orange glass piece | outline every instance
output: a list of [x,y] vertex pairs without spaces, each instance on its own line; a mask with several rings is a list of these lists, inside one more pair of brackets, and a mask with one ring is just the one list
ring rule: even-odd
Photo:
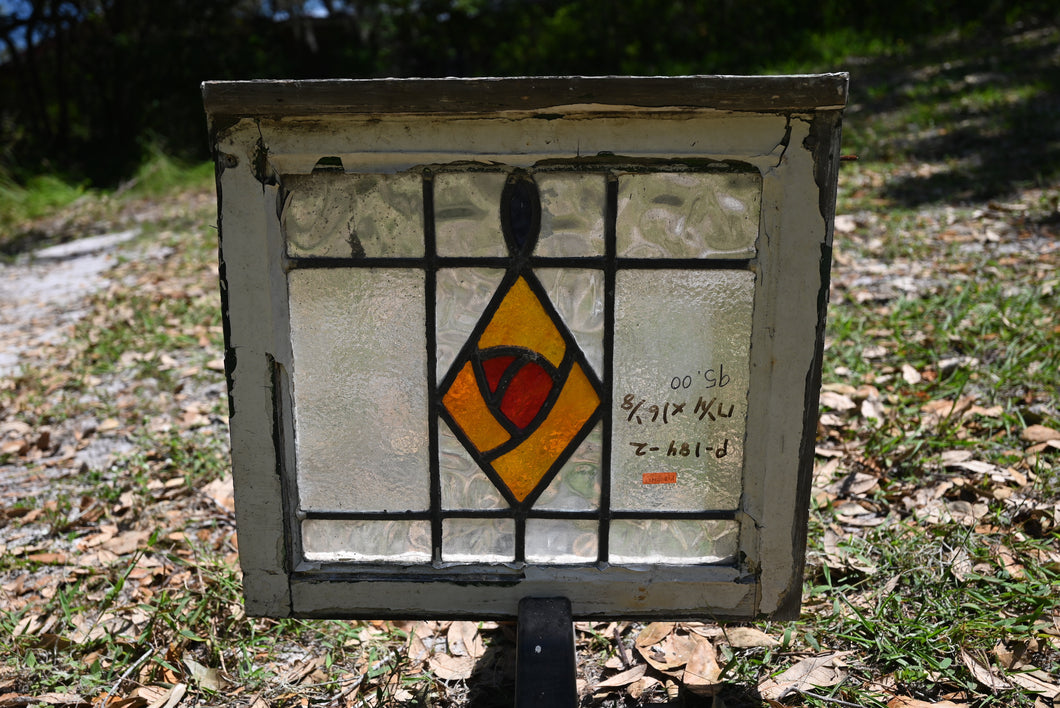
[[489,410],[479,388],[471,362],[466,362],[443,398],[444,405],[464,433],[479,451],[486,452],[508,441],[510,435]]
[[555,368],[560,366],[566,351],[566,344],[560,332],[524,278],[520,276],[509,290],[479,340],[478,345],[479,349],[488,349],[495,346],[514,346],[523,347],[543,355]]
[[492,461],[492,466],[516,499],[521,502],[536,488],[546,473],[594,414],[600,402],[598,394],[580,366],[575,363],[557,400],[547,417],[537,429],[516,448]]

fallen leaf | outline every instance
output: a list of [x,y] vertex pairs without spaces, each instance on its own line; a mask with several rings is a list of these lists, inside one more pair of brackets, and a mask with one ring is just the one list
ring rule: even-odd
[[886,409],[880,401],[871,399],[866,399],[861,403],[860,410],[861,416],[866,419],[884,420],[886,417]]
[[656,622],[648,625],[641,630],[635,642],[638,647],[643,647],[655,645],[672,632],[675,626],[674,622]]
[[30,696],[11,693],[0,695],[0,708],[10,708],[26,706],[37,706],[43,704],[51,706],[66,706],[72,708],[88,707],[92,704],[75,694],[50,692],[39,695]]
[[1054,702],[1060,697],[1060,687],[1052,676],[1043,670],[1028,666],[1025,670],[1011,672],[1007,674],[1007,678],[1012,682],[1033,693],[1042,694]]
[[863,359],[867,360],[879,359],[887,356],[887,348],[880,345],[875,345],[866,347],[862,350],[861,355]]
[[219,691],[224,688],[225,682],[219,670],[215,668],[209,668],[191,658],[187,654],[183,658],[183,662],[189,671],[189,675],[196,684],[201,688],[212,691]]
[[447,633],[448,646],[451,653],[455,655],[467,655],[477,660],[485,654],[485,646],[480,636],[477,624],[469,621],[456,621],[451,624]]
[[627,692],[630,697],[637,700],[647,691],[661,685],[662,682],[652,676],[642,676],[639,680],[632,684],[627,688]]
[[129,531],[120,534],[109,540],[101,544],[100,548],[120,556],[134,552],[150,538],[151,534],[149,531]]
[[944,467],[952,466],[971,459],[974,453],[969,450],[948,450],[941,453],[940,458]]
[[854,409],[858,405],[849,397],[836,392],[824,391],[820,395],[820,405],[833,410],[841,412]]
[[999,675],[995,673],[987,666],[976,659],[966,651],[962,649],[961,654],[962,661],[972,674],[977,681],[992,691],[1010,689],[1012,686]]
[[1024,658],[1040,650],[1037,639],[1031,639],[1030,642],[1015,642],[1011,646],[1007,645],[1003,642],[999,642],[993,649],[992,654],[1002,668],[1008,670],[1020,669],[1025,665]]
[[119,420],[113,418],[109,418],[100,423],[96,430],[96,431],[101,433],[110,432],[118,429],[122,426]]
[[438,654],[431,657],[428,664],[435,676],[444,681],[457,680],[466,680],[471,676],[476,660],[469,656],[453,656],[446,654]]
[[840,545],[843,538],[831,528],[827,528],[825,532],[823,542],[827,562],[829,567],[838,570],[853,569],[871,576],[876,572],[877,566],[869,560]]
[[294,685],[301,683],[307,677],[325,663],[324,657],[308,657],[296,663],[283,675],[282,683]]
[[988,505],[984,503],[972,503],[959,500],[954,501],[947,501],[945,506],[951,520],[957,523],[967,526],[975,526],[979,520],[986,516],[989,511]]
[[828,491],[840,497],[859,496],[864,495],[878,486],[879,480],[876,476],[860,472],[855,472],[846,475],[832,483],[827,488]]
[[799,693],[811,687],[824,688],[836,685],[846,678],[847,673],[842,659],[851,652],[838,652],[801,660],[777,676],[765,680],[759,684],[759,692],[765,699],[780,700],[794,693]]
[[730,646],[734,648],[743,648],[766,647],[778,646],[780,642],[774,638],[762,631],[752,627],[730,627],[725,630],[724,635]]
[[27,560],[38,563],[52,565],[61,564],[65,564],[67,559],[66,555],[62,553],[49,553],[36,553],[25,556]]
[[717,662],[716,651],[713,645],[709,639],[693,634],[694,647],[686,664],[682,679],[686,689],[697,695],[704,696],[714,695],[721,687],[719,680],[721,673],[721,668]]
[[1025,578],[1025,572],[1022,564],[1016,558],[1010,549],[1005,546],[998,546],[995,550],[996,556],[1001,562],[1006,572],[1013,578],[1018,580]]
[[1060,440],[1060,431],[1041,425],[1032,425],[1023,430],[1020,437],[1025,441],[1035,443],[1047,442],[1051,440]]
[[695,640],[688,634],[674,632],[666,636],[658,643],[647,646],[642,646],[638,637],[637,650],[648,664],[660,671],[671,671],[685,665],[689,659],[695,647]]
[[11,440],[4,443],[0,448],[0,453],[6,454],[23,455],[28,451],[30,447],[27,441],[19,439],[20,440]]
[[641,664],[636,666],[595,684],[594,689],[609,688],[620,688],[634,683],[644,676],[647,669],[647,664]]
[[951,573],[958,582],[964,582],[973,571],[973,565],[969,554],[965,548],[957,548],[952,553],[949,560]]
[[997,473],[1001,471],[999,467],[991,463],[977,460],[964,460],[944,465],[948,468],[955,468],[978,474],[988,475]]
[[920,383],[923,378],[919,371],[909,364],[903,364],[901,370],[903,379],[907,384],[912,385]]
[[430,624],[419,620],[408,629],[408,642],[407,655],[412,665],[417,667],[430,656],[432,648],[435,644],[434,632]]
[[224,510],[234,513],[235,509],[233,484],[232,477],[229,475],[215,480],[203,487],[202,492]]
[[168,692],[168,693],[151,704],[148,708],[173,708],[178,705],[185,695],[187,691],[187,685],[183,683],[176,683]]
[[147,700],[138,696],[131,696],[123,698],[113,698],[107,702],[107,708],[146,708],[148,704]]
[[947,700],[940,702],[928,702],[908,697],[896,696],[887,704],[887,708],[966,708],[967,704],[957,704]]
[[[1060,440],[1053,439],[1044,442],[1031,445],[1027,450],[1028,453],[1035,455],[1049,449],[1060,450]],[[1030,468],[1038,467],[1038,462],[1034,460],[1030,460]]]

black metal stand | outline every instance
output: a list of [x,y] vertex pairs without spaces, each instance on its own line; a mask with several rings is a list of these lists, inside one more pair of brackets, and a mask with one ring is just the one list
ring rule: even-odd
[[516,708],[576,708],[578,701],[576,682],[576,658],[572,614],[569,599],[562,598],[525,598],[520,601],[517,628]]

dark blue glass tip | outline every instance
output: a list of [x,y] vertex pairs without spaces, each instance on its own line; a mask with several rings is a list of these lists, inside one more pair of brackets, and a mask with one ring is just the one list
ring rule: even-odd
[[523,172],[515,172],[509,178],[502,195],[501,212],[502,229],[510,251],[515,255],[530,253],[536,244],[539,232],[541,211],[539,194],[535,183],[530,175]]

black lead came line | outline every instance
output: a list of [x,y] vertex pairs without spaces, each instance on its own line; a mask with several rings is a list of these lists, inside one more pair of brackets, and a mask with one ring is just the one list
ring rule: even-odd
[[426,257],[424,282],[425,292],[425,307],[428,419],[429,509],[430,508],[432,560],[436,564],[442,562],[442,549],[443,527],[441,513],[440,445],[438,437],[437,349],[436,324],[437,313],[435,300],[437,291],[436,238],[434,216],[433,176],[429,170],[423,170],[422,199],[424,234],[424,246]]
[[[617,274],[616,259],[617,241],[618,179],[613,174],[609,174],[606,184],[604,224],[605,231],[604,312],[604,342],[603,381],[613,382],[614,329],[615,323],[615,298]],[[598,548],[598,563],[609,563],[609,547],[611,508],[611,455],[613,431],[613,401],[612,386],[602,386],[601,409],[603,413],[602,422],[600,513],[597,544]]]
[[[521,509],[513,506],[503,508],[487,509],[455,509],[436,511],[359,511],[311,510],[303,512],[303,519],[308,520],[331,521],[385,521],[392,520],[421,521],[432,520],[437,516],[443,519],[515,519],[522,513],[523,519],[592,520],[600,518],[601,512],[597,510]],[[733,521],[738,514],[737,510],[720,509],[693,511],[609,511],[609,519]]]
[[[576,268],[606,270],[613,268],[625,270],[750,270],[757,258],[658,258],[619,258],[612,256],[555,257],[533,256],[526,261],[529,268]],[[428,257],[386,257],[342,258],[295,256],[288,259],[286,263],[287,270],[372,268],[406,268],[436,270],[444,268],[472,268],[476,267],[508,270],[512,259],[503,257],[441,257],[433,254]]]

